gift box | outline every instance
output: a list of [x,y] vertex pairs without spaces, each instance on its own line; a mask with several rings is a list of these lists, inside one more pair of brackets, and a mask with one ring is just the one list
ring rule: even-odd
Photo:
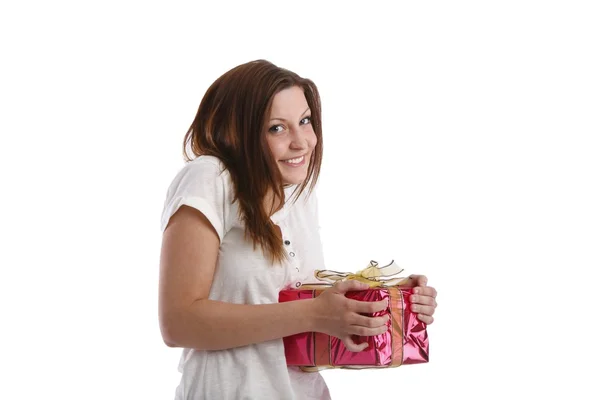
[[384,267],[379,267],[375,261],[371,261],[369,267],[355,274],[344,273],[322,270],[315,273],[316,278],[330,282],[326,284],[304,285],[297,289],[282,290],[279,295],[279,302],[303,300],[317,297],[335,281],[353,279],[368,283],[371,287],[367,290],[347,292],[345,297],[360,301],[375,301],[388,300],[388,308],[378,313],[364,315],[376,317],[389,314],[391,318],[388,324],[388,330],[383,334],[375,336],[353,337],[355,343],[368,342],[368,347],[360,352],[348,351],[340,339],[319,332],[306,332],[283,338],[287,365],[299,366],[306,371],[313,371],[328,368],[386,368],[409,364],[425,363],[429,361],[429,345],[426,324],[418,319],[416,314],[410,310],[412,287],[406,286],[406,279],[402,278],[383,279],[402,271],[394,262]]

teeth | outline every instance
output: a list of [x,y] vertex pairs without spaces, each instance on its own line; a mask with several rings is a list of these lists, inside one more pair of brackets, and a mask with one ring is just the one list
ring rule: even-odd
[[303,161],[304,157],[305,156],[303,156],[293,159],[283,161],[290,164],[297,164]]

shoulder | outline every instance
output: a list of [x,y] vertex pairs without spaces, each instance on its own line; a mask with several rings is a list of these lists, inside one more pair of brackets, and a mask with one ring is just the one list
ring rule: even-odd
[[216,157],[212,156],[200,156],[195,159],[188,162],[182,167],[179,170],[168,187],[167,194],[167,202],[176,198],[187,197],[203,198],[215,203],[215,206],[222,207],[216,203],[220,203],[224,205],[232,202],[234,189],[229,171],[225,167],[224,163]]
[[235,212],[231,210],[233,206],[233,187],[229,173],[218,158],[211,156],[201,156],[186,163],[176,174],[168,188],[164,205],[162,217],[162,226],[164,231],[170,218],[183,204],[195,208],[204,214],[215,227],[221,240],[231,225]]
[[221,160],[213,156],[200,156],[195,159],[186,163],[176,174],[170,186],[169,190],[175,190],[178,188],[185,187],[191,189],[198,187],[222,186],[229,191],[231,184],[231,178],[227,170]]
[[179,171],[178,175],[192,174],[207,175],[214,175],[215,177],[227,172],[225,167],[221,160],[213,156],[204,155],[196,158],[186,163]]
[[317,194],[319,187],[319,181],[317,181],[312,189],[311,188],[313,182],[311,180],[307,185],[300,197],[310,210],[315,210],[318,206],[318,199]]
[[[311,192],[309,185],[299,194],[298,199],[294,201],[291,207],[298,212],[306,214],[317,214],[318,206],[317,189],[316,185]],[[289,198],[294,199],[295,195],[291,189],[289,193]]]

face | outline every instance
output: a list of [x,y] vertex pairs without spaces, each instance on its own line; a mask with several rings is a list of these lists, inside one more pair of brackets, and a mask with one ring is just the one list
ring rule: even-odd
[[307,177],[309,164],[317,139],[311,123],[311,111],[308,105],[303,90],[299,87],[295,86],[279,92],[274,96],[268,124],[267,141],[271,152],[283,177],[284,184],[302,184]]

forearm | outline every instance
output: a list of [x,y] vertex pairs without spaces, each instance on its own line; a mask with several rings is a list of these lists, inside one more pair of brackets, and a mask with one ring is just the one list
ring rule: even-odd
[[282,303],[255,305],[246,305],[221,302],[206,299],[195,302],[187,309],[171,315],[168,323],[169,329],[169,345],[173,347],[182,347],[203,350],[218,350],[232,348],[276,339],[295,334],[314,330],[315,315],[313,309],[313,299],[301,300]]

